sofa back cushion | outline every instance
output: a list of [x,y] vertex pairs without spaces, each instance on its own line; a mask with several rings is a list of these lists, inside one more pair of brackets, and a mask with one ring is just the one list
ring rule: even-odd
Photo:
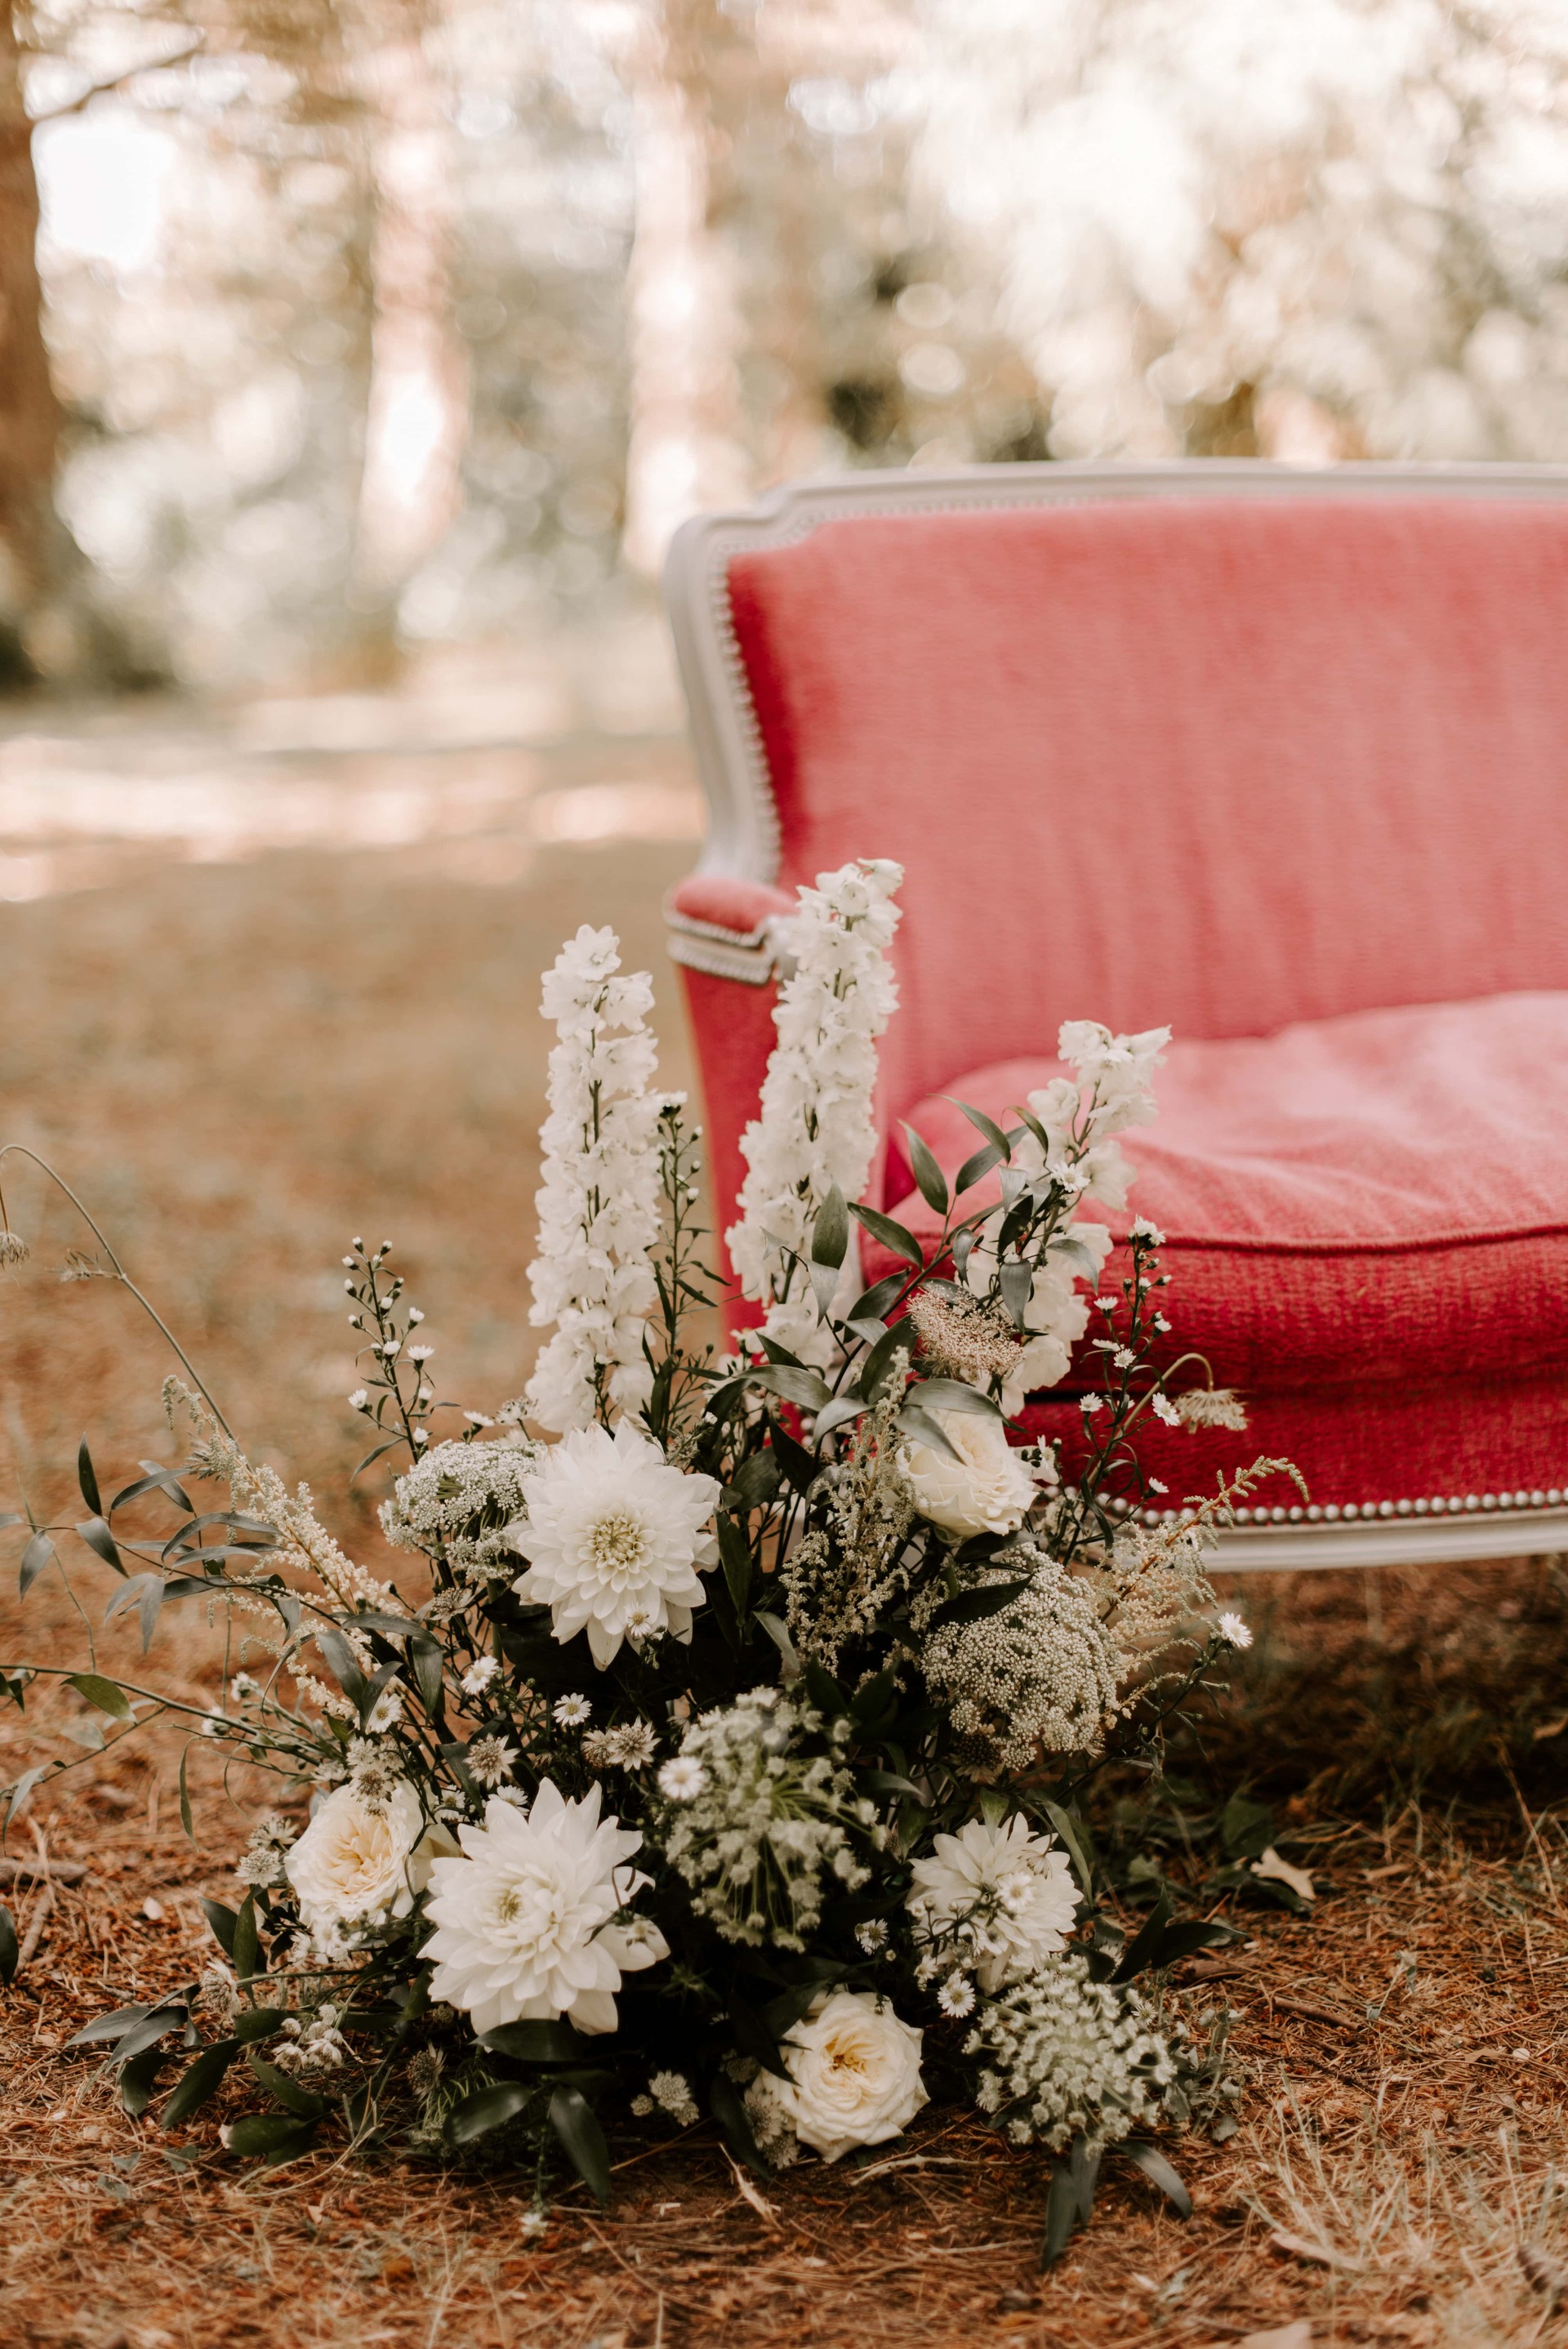
[[1227,1039],[1365,1009],[1568,986],[1568,501],[1328,493],[1307,496],[1172,497],[838,519],[777,550],[737,554],[728,570],[731,611],[779,815],[785,886],[857,855],[894,856],[908,868],[899,952],[903,1008],[883,1049],[884,1119],[977,1063],[1049,1050],[1066,1016]]

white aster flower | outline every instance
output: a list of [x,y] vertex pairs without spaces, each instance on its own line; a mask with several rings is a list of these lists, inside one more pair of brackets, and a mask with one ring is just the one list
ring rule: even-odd
[[619,2023],[614,1997],[624,1972],[645,1969],[669,1954],[662,1935],[646,1920],[614,1921],[650,1879],[624,1865],[641,1846],[642,1836],[600,1816],[601,1789],[595,1785],[583,1799],[567,1801],[546,1778],[528,1812],[494,1798],[488,1804],[483,1826],[463,1825],[459,1831],[463,1857],[436,1861],[427,1912],[438,1929],[421,1953],[434,1961],[430,1995],[468,2013],[478,2034],[516,2020],[568,2017],[578,2030],[593,2034],[614,2032]]
[[945,1981],[937,1994],[937,2002],[944,2013],[954,2019],[961,2019],[973,2012],[976,2002],[975,1986],[968,1977],[961,1973],[955,1973]]
[[1178,1426],[1183,1423],[1181,1412],[1169,1400],[1161,1389],[1153,1390],[1150,1397],[1151,1406],[1155,1416],[1167,1425]]
[[1073,1927],[1078,1902],[1068,1859],[1048,1837],[1035,1836],[1022,1814],[1016,1814],[1001,1826],[973,1819],[956,1836],[937,1835],[931,1857],[914,1862],[908,1906],[918,1933],[934,1948],[964,1960],[987,1994],[1036,1971],[1042,1959],[1062,1950]]
[[1253,1633],[1243,1618],[1234,1612],[1223,1612],[1219,1618],[1219,1628],[1222,1634],[1231,1644],[1239,1650],[1249,1649],[1253,1640]]
[[866,1955],[875,1955],[886,1948],[889,1940],[889,1929],[884,1920],[873,1919],[862,1922],[855,1928],[855,1940]]
[[469,1774],[478,1785],[487,1789],[496,1788],[510,1773],[511,1764],[517,1759],[518,1750],[504,1738],[492,1733],[471,1739],[465,1750],[464,1760]]
[[500,1671],[500,1665],[494,1656],[481,1656],[463,1675],[460,1685],[464,1692],[471,1696],[481,1696]]
[[367,1401],[367,1391],[363,1387],[359,1387],[350,1392],[346,1399],[351,1408],[359,1411],[363,1410]]
[[655,1045],[644,1019],[654,1000],[647,974],[622,977],[615,933],[583,926],[543,978],[542,1009],[558,1030],[549,1065],[549,1113],[542,1129],[542,1183],[537,1195],[540,1251],[529,1268],[534,1327],[553,1327],[526,1391],[527,1409],[541,1424],[559,1432],[590,1427],[604,1397],[625,1412],[639,1413],[651,1394],[651,1374],[644,1352],[645,1320],[657,1295],[647,1251],[660,1235],[662,1206],[658,1131],[663,1098],[649,1089],[656,1066]]
[[903,2023],[886,2001],[872,1993],[840,1991],[816,2002],[810,2016],[793,2028],[779,2050],[790,2075],[788,2082],[764,2073],[753,2085],[753,2093],[791,2126],[800,2141],[814,2147],[829,2164],[859,2146],[881,2144],[898,2135],[928,2100],[921,2075],[922,2032]]
[[933,1523],[959,1537],[1015,1532],[1036,1499],[1036,1485],[1027,1466],[1007,1443],[1002,1422],[989,1414],[941,1410],[933,1414],[953,1446],[956,1458],[915,1438],[906,1442],[903,1456],[904,1483],[915,1509]]
[[[774,1016],[778,1040],[769,1059],[757,1121],[748,1125],[740,1144],[748,1168],[739,1196],[740,1217],[725,1237],[742,1294],[767,1306],[764,1330],[803,1360],[827,1361],[832,1343],[798,1271],[789,1298],[782,1298],[788,1270],[779,1242],[806,1255],[816,1211],[835,1184],[850,1201],[860,1197],[873,1161],[877,1139],[872,1107],[877,1071],[876,1042],[897,1004],[897,988],[888,954],[901,915],[892,899],[904,876],[896,864],[860,862],[819,875],[814,889],[802,887],[788,936],[796,968],[779,988]],[[858,1277],[856,1251],[851,1247],[839,1290],[851,1298]]]
[[642,1639],[655,1631],[689,1639],[693,1611],[706,1597],[695,1566],[703,1547],[701,1529],[717,1504],[721,1488],[717,1479],[672,1468],[653,1441],[624,1419],[613,1434],[597,1426],[570,1433],[540,1457],[527,1484],[527,1517],[509,1529],[512,1547],[531,1563],[511,1587],[519,1598],[552,1608],[554,1638],[565,1642],[585,1629],[595,1668],[605,1671],[628,1636]]
[[593,1709],[591,1702],[582,1693],[571,1693],[558,1700],[552,1709],[552,1716],[557,1725],[564,1729],[580,1727],[591,1721]]
[[702,1764],[692,1756],[677,1756],[663,1764],[656,1776],[660,1791],[670,1800],[683,1802],[694,1799],[702,1794],[707,1783],[707,1774]]
[[375,1926],[408,1914],[418,1893],[426,1888],[437,1854],[452,1848],[449,1837],[438,1828],[426,1828],[415,1787],[407,1778],[397,1781],[384,1803],[366,1803],[354,1785],[341,1785],[323,1801],[307,1828],[285,1856],[283,1868],[297,1896],[302,1922],[313,1938],[326,1938],[352,1928]]

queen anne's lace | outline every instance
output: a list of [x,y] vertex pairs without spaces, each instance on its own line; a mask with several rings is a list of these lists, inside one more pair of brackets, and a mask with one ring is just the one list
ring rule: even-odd
[[664,1100],[649,1089],[656,1066],[655,1044],[644,1021],[653,1001],[651,979],[644,972],[622,977],[614,931],[582,926],[544,977],[542,1008],[559,1033],[549,1061],[549,1115],[542,1128],[543,1181],[538,1195],[539,1255],[528,1268],[534,1299],[530,1319],[535,1326],[554,1325],[525,1392],[528,1413],[555,1433],[585,1428],[610,1404],[636,1414],[650,1399],[651,1375],[644,1352],[645,1320],[657,1295],[647,1252],[659,1235],[661,1206],[657,1129]]
[[975,2100],[987,2114],[1005,2116],[1006,2133],[1020,2145],[1037,2138],[1058,2152],[1079,2132],[1102,2144],[1124,2138],[1137,2123],[1153,2118],[1161,2092],[1176,2078],[1177,2064],[1167,2043],[1155,2027],[1155,2013],[1135,1989],[1091,1981],[1087,1960],[1074,1951],[1047,1958],[1028,1980],[983,2005],[964,2052],[989,2059],[980,2076]]
[[903,877],[897,864],[863,861],[819,875],[815,889],[802,888],[788,936],[797,968],[781,988],[774,1016],[778,1034],[762,1092],[759,1119],[748,1125],[740,1144],[748,1168],[739,1196],[740,1219],[725,1236],[743,1295],[768,1306],[764,1330],[802,1360],[826,1361],[832,1344],[798,1271],[791,1282],[779,1243],[806,1255],[816,1210],[835,1183],[847,1199],[859,1198],[872,1166],[876,1140],[872,1111],[878,1063],[875,1044],[897,1003],[896,982],[887,956],[900,916],[892,898]]

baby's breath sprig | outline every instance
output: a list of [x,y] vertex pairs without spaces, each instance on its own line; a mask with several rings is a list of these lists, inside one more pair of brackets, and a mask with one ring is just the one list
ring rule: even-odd
[[416,1461],[430,1442],[430,1422],[437,1405],[426,1368],[435,1350],[417,1336],[425,1317],[418,1307],[400,1308],[405,1284],[401,1274],[383,1281],[383,1271],[394,1244],[386,1240],[373,1252],[357,1235],[343,1260],[348,1274],[344,1288],[356,1306],[348,1317],[350,1328],[366,1335],[358,1357],[370,1360],[366,1383],[347,1399],[385,1437],[360,1464],[360,1470],[404,1442]]

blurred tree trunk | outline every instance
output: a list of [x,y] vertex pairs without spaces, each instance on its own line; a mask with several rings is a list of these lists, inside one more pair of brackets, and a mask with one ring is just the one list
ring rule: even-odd
[[60,420],[41,326],[41,295],[36,255],[39,204],[19,62],[16,10],[12,0],[0,0],[0,683],[31,669],[23,637],[26,618],[46,602],[53,585],[60,535],[51,497]]
[[375,216],[369,266],[374,306],[364,458],[356,524],[354,595],[361,612],[391,634],[397,595],[455,519],[461,499],[460,463],[468,429],[468,357],[450,314],[454,200],[449,148],[450,135],[438,77],[424,47],[428,12],[415,0],[380,21],[356,80],[366,106]]

